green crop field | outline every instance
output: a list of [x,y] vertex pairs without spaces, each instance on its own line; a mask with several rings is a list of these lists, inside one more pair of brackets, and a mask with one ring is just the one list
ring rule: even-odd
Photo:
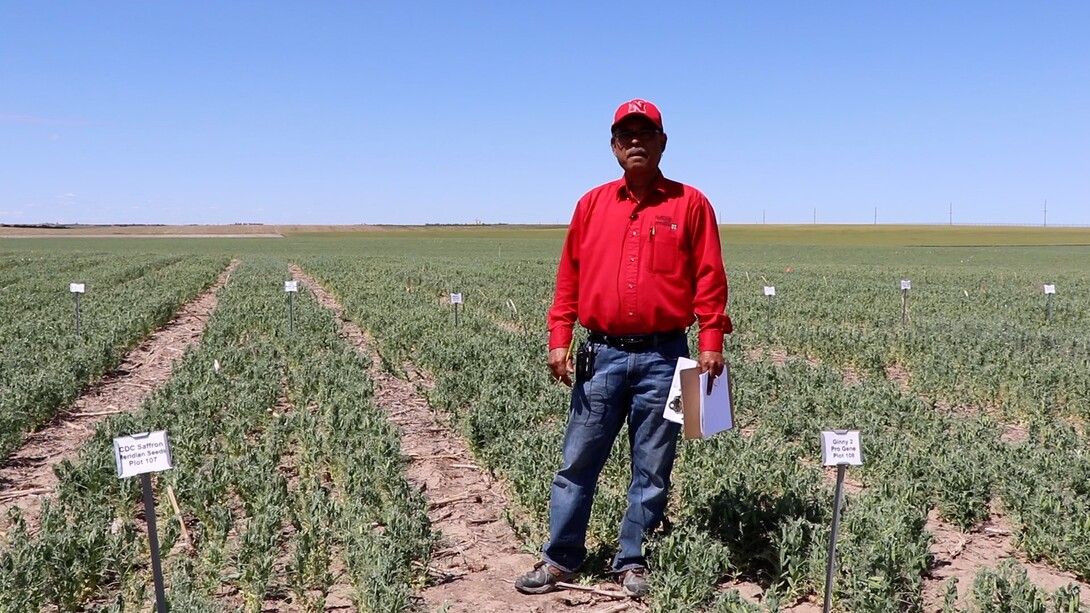
[[[199,347],[188,349],[171,378],[142,405],[103,421],[77,461],[58,464],[61,484],[42,510],[39,530],[30,530],[13,511],[0,542],[0,611],[147,611],[148,558],[136,482],[114,476],[111,437],[166,428],[174,445],[174,467],[157,478],[157,489],[173,486],[192,526],[195,552],[165,557],[174,612],[259,611],[270,593],[294,594],[301,610],[321,610],[324,591],[336,580],[350,584],[358,611],[411,611],[435,542],[422,496],[406,483],[396,430],[375,407],[366,363],[336,332],[333,316],[303,290],[297,298],[297,330],[289,333],[282,285],[295,263],[337,297],[348,318],[373,336],[380,363],[399,376],[410,362],[436,382],[424,392],[432,409],[446,412],[481,464],[504,481],[511,494],[510,521],[527,549],[538,549],[546,535],[548,487],[559,459],[568,392],[547,377],[545,323],[563,231],[560,227],[408,227],[349,233],[294,233],[281,238],[0,238],[0,424],[0,451],[8,455],[26,431],[42,426],[181,304],[210,285],[232,257],[242,262],[224,287]],[[725,226],[722,232],[735,330],[726,348],[736,399],[738,428],[710,439],[681,443],[667,530],[652,540],[653,611],[775,611],[822,597],[833,503],[829,472],[820,465],[820,430],[860,429],[865,465],[851,468],[837,555],[834,610],[848,612],[932,611],[1063,612],[1084,610],[1090,596],[1075,585],[1049,591],[1031,584],[1019,562],[1035,562],[1087,582],[1090,574],[1090,228],[830,226]],[[940,526],[976,536],[999,522],[1007,529],[1014,552],[1004,564],[982,565],[973,578],[935,585],[934,531]],[[614,545],[628,477],[626,442],[622,436],[601,479],[591,524],[593,574]],[[68,283],[86,280],[87,331],[74,334]],[[165,552],[179,539],[178,523],[166,505],[159,526]],[[740,580],[763,588],[759,605],[728,587]],[[465,299],[457,327],[443,296],[460,291]],[[312,410],[277,411],[283,403]],[[1042,289],[1055,284],[1051,303]]]

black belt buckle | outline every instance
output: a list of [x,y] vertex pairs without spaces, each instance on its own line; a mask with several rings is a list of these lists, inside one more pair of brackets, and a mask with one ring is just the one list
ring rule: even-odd
[[625,351],[639,351],[651,348],[655,346],[658,335],[642,335],[640,336],[621,336],[615,337],[615,346]]

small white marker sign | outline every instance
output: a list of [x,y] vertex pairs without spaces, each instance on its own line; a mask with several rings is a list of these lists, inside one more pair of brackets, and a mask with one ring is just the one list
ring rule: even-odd
[[1044,293],[1047,294],[1055,294],[1056,292],[1055,285],[1053,284],[1048,284],[1044,285]]
[[450,293],[450,300],[451,304],[459,304],[463,303],[462,293]]
[[284,281],[284,292],[298,292],[298,282],[293,280],[291,281]]
[[118,478],[124,478],[151,472],[163,471],[172,468],[172,460],[170,452],[169,442],[166,431],[154,431],[122,437],[114,438],[113,442]]
[[863,464],[859,431],[835,430],[833,431],[821,431],[822,445],[822,462],[824,466],[853,465],[858,466]]
[[70,283],[70,293],[85,293],[85,283]]
[[911,280],[901,280],[900,282],[900,286],[902,290],[910,290],[911,288]]
[[764,286],[764,295],[767,296],[775,296],[776,294],[776,290],[774,286]]

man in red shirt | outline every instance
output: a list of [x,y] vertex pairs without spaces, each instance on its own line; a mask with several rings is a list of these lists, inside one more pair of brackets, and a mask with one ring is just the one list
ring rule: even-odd
[[[699,367],[718,376],[723,370],[723,337],[733,328],[726,312],[727,286],[715,213],[707,198],[698,189],[664,178],[658,167],[667,142],[659,109],[648,101],[637,99],[621,104],[613,117],[611,146],[625,176],[589,191],[579,200],[570,224],[559,265],[554,300],[549,316],[549,368],[557,380],[573,387],[561,467],[553,481],[550,505],[550,540],[543,549],[542,561],[515,581],[519,592],[534,594],[554,591],[557,582],[572,580],[586,557],[585,538],[596,483],[616,437],[627,421],[632,454],[632,478],[628,494],[629,505],[620,526],[620,547],[612,565],[628,595],[638,597],[648,594],[643,542],[663,519],[680,426],[662,417],[678,357],[689,356],[686,329],[698,322]],[[575,356],[570,351],[576,319],[589,333]]]

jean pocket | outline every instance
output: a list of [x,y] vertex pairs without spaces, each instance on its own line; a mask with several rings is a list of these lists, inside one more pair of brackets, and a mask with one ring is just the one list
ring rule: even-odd
[[613,395],[610,374],[607,370],[597,370],[592,378],[584,383],[579,416],[583,423],[590,425],[601,423],[609,410]]

